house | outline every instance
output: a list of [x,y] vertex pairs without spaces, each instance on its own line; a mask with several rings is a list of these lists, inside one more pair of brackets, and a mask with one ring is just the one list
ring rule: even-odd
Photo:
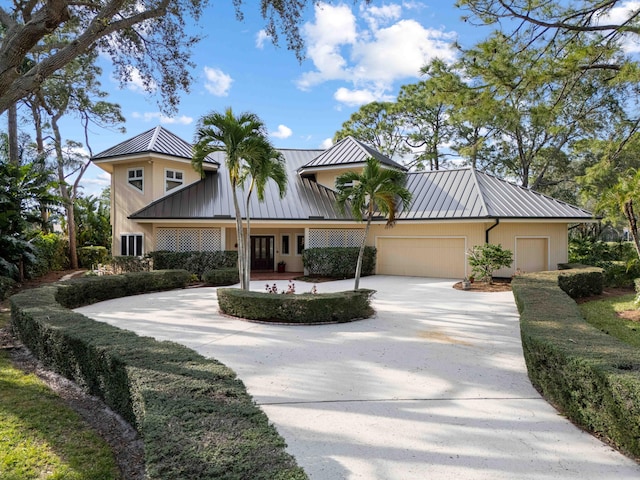
[[[470,274],[466,252],[472,247],[487,242],[501,245],[514,253],[514,265],[496,274],[509,277],[517,270],[525,272],[555,269],[558,263],[566,262],[568,254],[568,229],[572,224],[594,221],[590,212],[472,169],[408,173],[407,187],[413,194],[411,208],[401,212],[394,228],[386,228],[383,217],[373,221],[366,243],[377,248],[376,273],[381,274],[452,278],[462,278]],[[233,203],[223,153],[215,152],[204,161],[204,179],[191,168],[192,145],[159,126],[95,155],[91,161],[111,175],[111,221],[113,229],[113,252],[117,255],[140,255],[156,250],[191,251],[233,250],[237,248]],[[251,269],[273,271],[277,263],[286,262],[286,271],[302,271],[302,249],[319,247],[360,246],[365,226],[336,208],[334,183],[337,176],[345,171],[361,169],[368,157],[376,157],[385,168],[405,168],[350,136],[326,150],[281,149],[289,172],[285,199],[280,199],[274,183],[267,185],[264,202],[258,202],[254,194],[251,204]]]

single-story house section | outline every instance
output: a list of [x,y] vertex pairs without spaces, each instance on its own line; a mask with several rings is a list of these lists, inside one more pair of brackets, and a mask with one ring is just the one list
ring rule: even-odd
[[[590,212],[472,169],[408,172],[407,188],[413,193],[411,208],[401,212],[394,228],[386,228],[383,217],[374,220],[366,242],[378,250],[376,272],[380,274],[435,277],[460,279],[471,274],[466,253],[473,246],[488,243],[500,244],[514,253],[514,265],[496,273],[508,277],[518,271],[527,272],[555,269],[558,263],[566,262],[568,253],[568,229],[572,224],[594,221]],[[233,202],[223,153],[216,152],[206,159],[204,179],[191,168],[192,145],[159,126],[93,156],[93,162],[111,175],[111,220],[113,228],[113,254],[140,255],[156,250],[191,251],[233,250],[237,248]],[[365,226],[336,208],[335,178],[344,171],[362,169],[367,158],[374,157],[386,168],[405,168],[350,136],[326,150],[282,149],[288,172],[286,197],[280,200],[275,183],[267,184],[264,203],[252,197],[251,269],[273,271],[279,262],[285,262],[287,271],[303,271],[302,249],[319,247],[360,246]]]

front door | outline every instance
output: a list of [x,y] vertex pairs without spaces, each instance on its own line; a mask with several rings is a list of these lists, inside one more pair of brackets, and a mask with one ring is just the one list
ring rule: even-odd
[[274,236],[251,236],[251,270],[274,271]]

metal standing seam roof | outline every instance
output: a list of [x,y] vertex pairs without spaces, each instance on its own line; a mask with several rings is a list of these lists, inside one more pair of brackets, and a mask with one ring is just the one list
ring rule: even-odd
[[319,155],[310,162],[300,167],[300,170],[312,170],[320,168],[333,167],[341,165],[347,165],[366,162],[368,158],[372,157],[378,160],[382,164],[405,171],[407,170],[404,166],[392,160],[385,155],[359,141],[350,136],[348,136],[326,150],[322,151]]
[[[129,139],[124,141],[106,150],[95,155],[91,160],[98,161],[144,153],[156,153],[191,160],[193,154],[192,145],[163,127],[158,126]],[[210,155],[204,161],[210,163],[217,164]]]

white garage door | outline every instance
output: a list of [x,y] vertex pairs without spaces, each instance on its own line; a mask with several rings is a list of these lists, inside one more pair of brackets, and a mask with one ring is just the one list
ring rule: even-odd
[[378,237],[377,242],[377,274],[417,276],[441,278],[465,278],[465,239],[457,237],[441,238],[416,238]]

